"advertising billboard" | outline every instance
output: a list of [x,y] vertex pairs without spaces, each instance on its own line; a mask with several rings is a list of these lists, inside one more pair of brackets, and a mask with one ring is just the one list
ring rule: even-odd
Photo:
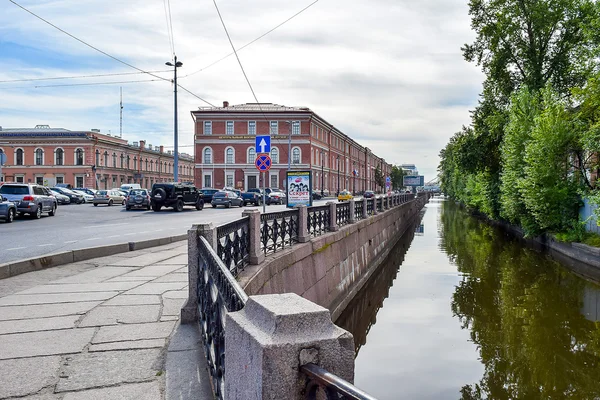
[[423,186],[424,184],[424,176],[419,175],[415,176],[409,176],[411,175],[407,176],[403,176],[403,186],[407,187],[412,186],[416,187]]
[[287,207],[293,207],[297,205],[301,205],[312,206],[312,176],[310,171],[287,171],[286,173]]

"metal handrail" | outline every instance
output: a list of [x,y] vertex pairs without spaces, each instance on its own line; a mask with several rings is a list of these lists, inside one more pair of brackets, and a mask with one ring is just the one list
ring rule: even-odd
[[306,393],[307,399],[315,399],[319,387],[324,389],[327,399],[371,400],[377,400],[376,398],[359,389],[347,381],[324,369],[312,363],[300,366],[300,370],[309,378],[308,387]]

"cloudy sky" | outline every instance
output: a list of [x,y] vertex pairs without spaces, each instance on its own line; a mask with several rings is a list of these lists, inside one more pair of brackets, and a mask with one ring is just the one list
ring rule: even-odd
[[[466,0],[318,0],[314,5],[277,29],[238,53],[259,101],[291,106],[308,106],[338,128],[392,163],[415,163],[427,181],[435,177],[439,152],[453,133],[469,122],[468,110],[476,104],[483,76],[477,67],[462,60],[460,46],[473,40]],[[0,125],[6,128],[29,127],[42,124],[74,130],[97,128],[106,133],[119,134],[119,87],[123,90],[123,137],[131,141],[143,139],[154,145],[173,146],[173,84],[141,73],[79,42],[31,15],[8,0],[0,0],[0,108]],[[14,0],[19,4],[80,39],[110,55],[140,69],[168,79],[173,75],[164,64],[172,58],[164,0]],[[232,51],[212,0],[169,0],[175,52],[184,65],[179,71],[180,85],[212,104],[255,102],[234,56],[214,63]],[[315,0],[216,0],[236,49],[255,39],[311,4]],[[193,153],[193,126],[190,111],[207,104],[187,93],[179,91],[180,151]],[[128,73],[103,77],[25,81],[13,80]],[[142,81],[118,84],[82,85],[79,84]]]

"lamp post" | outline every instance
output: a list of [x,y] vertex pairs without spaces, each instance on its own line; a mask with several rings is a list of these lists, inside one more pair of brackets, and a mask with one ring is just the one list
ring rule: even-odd
[[324,153],[325,152],[321,151],[321,197],[325,196],[324,195],[324,188],[323,190],[324,182],[324,162],[323,164],[324,157]]
[[339,196],[340,182],[340,177],[339,160],[339,154],[336,158],[337,162],[337,189],[336,196]]
[[168,62],[164,64],[174,67],[174,81],[173,79],[174,87],[174,181],[178,183],[178,129],[177,106],[177,68],[183,66],[182,62],[178,62],[176,56],[174,56],[174,63]]

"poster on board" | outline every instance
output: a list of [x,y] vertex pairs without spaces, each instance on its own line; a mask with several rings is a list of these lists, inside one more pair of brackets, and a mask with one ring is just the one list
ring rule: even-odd
[[311,171],[286,171],[286,191],[287,207],[294,207],[297,205],[301,205],[312,206],[312,178]]

